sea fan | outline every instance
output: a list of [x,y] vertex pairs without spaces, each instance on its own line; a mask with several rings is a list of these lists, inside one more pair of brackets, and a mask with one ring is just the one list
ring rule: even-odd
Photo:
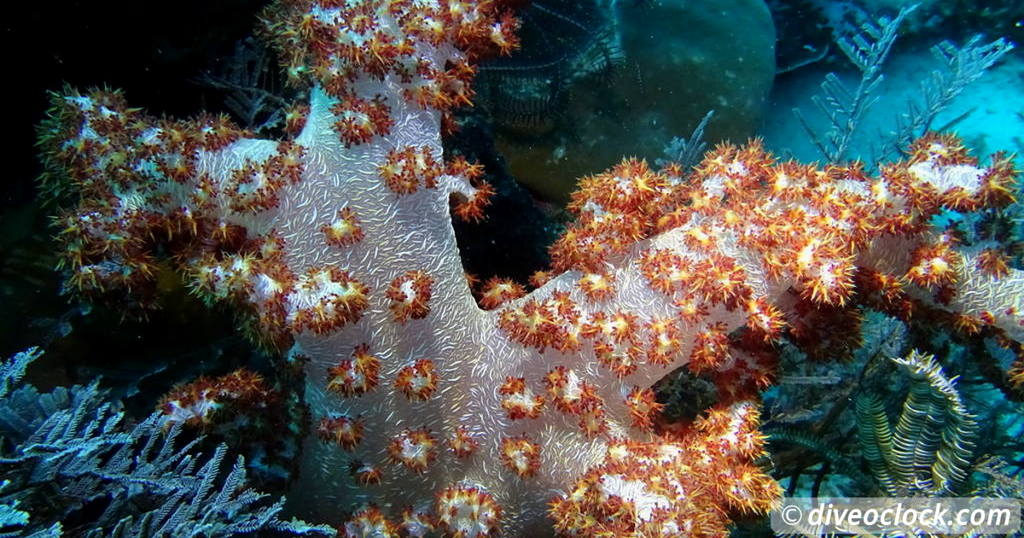
[[[41,395],[34,387],[19,385],[27,365],[43,354],[35,347],[0,364],[0,434],[5,439],[1,462],[0,514],[1,536],[61,536],[62,531],[89,537],[221,537],[263,530],[275,530],[298,534],[334,535],[333,528],[277,519],[285,500],[267,503],[268,495],[246,488],[244,461],[240,456],[225,478],[220,470],[228,449],[222,444],[209,459],[195,449],[200,439],[182,444],[177,441],[181,427],[165,429],[158,413],[129,428],[117,402],[106,402],[97,382]],[[84,510],[100,514],[68,529],[53,521],[71,522]]]

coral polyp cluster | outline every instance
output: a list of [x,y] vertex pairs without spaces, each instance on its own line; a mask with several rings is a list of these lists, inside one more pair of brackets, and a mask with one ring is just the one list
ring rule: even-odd
[[621,441],[610,445],[604,463],[587,471],[567,492],[550,503],[555,529],[565,536],[727,536],[729,521],[722,509],[736,513],[764,513],[777,504],[781,494],[778,484],[748,459],[764,456],[764,441],[758,430],[758,418],[755,406],[749,403],[739,403],[731,406],[715,408],[692,425],[689,431],[674,439],[666,438],[656,442],[644,443]]
[[166,427],[178,423],[196,427],[205,427],[217,420],[264,409],[273,404],[280,398],[279,394],[269,388],[261,376],[247,370],[241,369],[215,378],[201,377],[190,383],[176,387],[163,397],[159,405],[160,412],[164,415],[163,422]]

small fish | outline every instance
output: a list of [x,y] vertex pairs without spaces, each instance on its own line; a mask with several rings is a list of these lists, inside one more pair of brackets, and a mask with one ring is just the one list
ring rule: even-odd
[[842,379],[841,377],[833,375],[831,376],[784,376],[779,381],[780,384],[818,385],[830,385],[839,383]]

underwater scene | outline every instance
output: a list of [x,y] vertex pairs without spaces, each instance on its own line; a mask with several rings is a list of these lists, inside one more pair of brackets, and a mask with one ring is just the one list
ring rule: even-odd
[[1024,209],[1021,190],[1024,139],[1024,2],[1005,0],[189,0],[174,2],[60,1],[11,5],[0,34],[9,65],[7,171],[0,201],[0,537],[511,537],[1024,536]]

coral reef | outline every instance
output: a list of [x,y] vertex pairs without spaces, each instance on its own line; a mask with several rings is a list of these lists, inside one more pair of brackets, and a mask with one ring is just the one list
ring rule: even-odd
[[[75,192],[80,202],[57,219],[68,288],[83,298],[152,307],[157,259],[176,266],[205,300],[238,307],[245,332],[304,368],[315,433],[307,441],[291,507],[306,518],[334,523],[347,535],[438,532],[458,536],[601,533],[723,535],[732,520],[769,510],[782,492],[759,465],[758,391],[772,382],[777,342],[785,331],[804,348],[825,347],[818,334],[857,340],[855,308],[866,304],[895,315],[923,317],[966,331],[985,329],[1011,349],[1024,337],[1024,274],[1008,266],[998,250],[960,249],[952,235],[935,232],[928,224],[939,211],[1005,207],[1011,200],[1015,171],[1006,156],[996,155],[984,166],[952,136],[929,134],[907,148],[907,159],[881,165],[873,176],[858,163],[830,163],[822,167],[778,161],[756,142],[715,147],[692,171],[668,162],[656,171],[634,158],[582,180],[568,207],[577,219],[552,247],[553,271],[524,296],[493,281],[476,303],[459,258],[451,218],[481,219],[491,191],[478,166],[458,156],[442,157],[440,134],[451,125],[451,108],[470,102],[474,60],[514,48],[516,20],[499,3],[450,1],[434,6],[402,0],[349,3],[326,0],[281,0],[264,12],[264,34],[276,46],[291,83],[308,90],[309,104],[291,113],[295,136],[286,140],[257,139],[221,116],[178,121],[150,117],[111,91],[55,93],[40,141],[48,170],[43,185]],[[665,424],[652,385],[678,366],[713,380],[719,401],[691,423]]]

